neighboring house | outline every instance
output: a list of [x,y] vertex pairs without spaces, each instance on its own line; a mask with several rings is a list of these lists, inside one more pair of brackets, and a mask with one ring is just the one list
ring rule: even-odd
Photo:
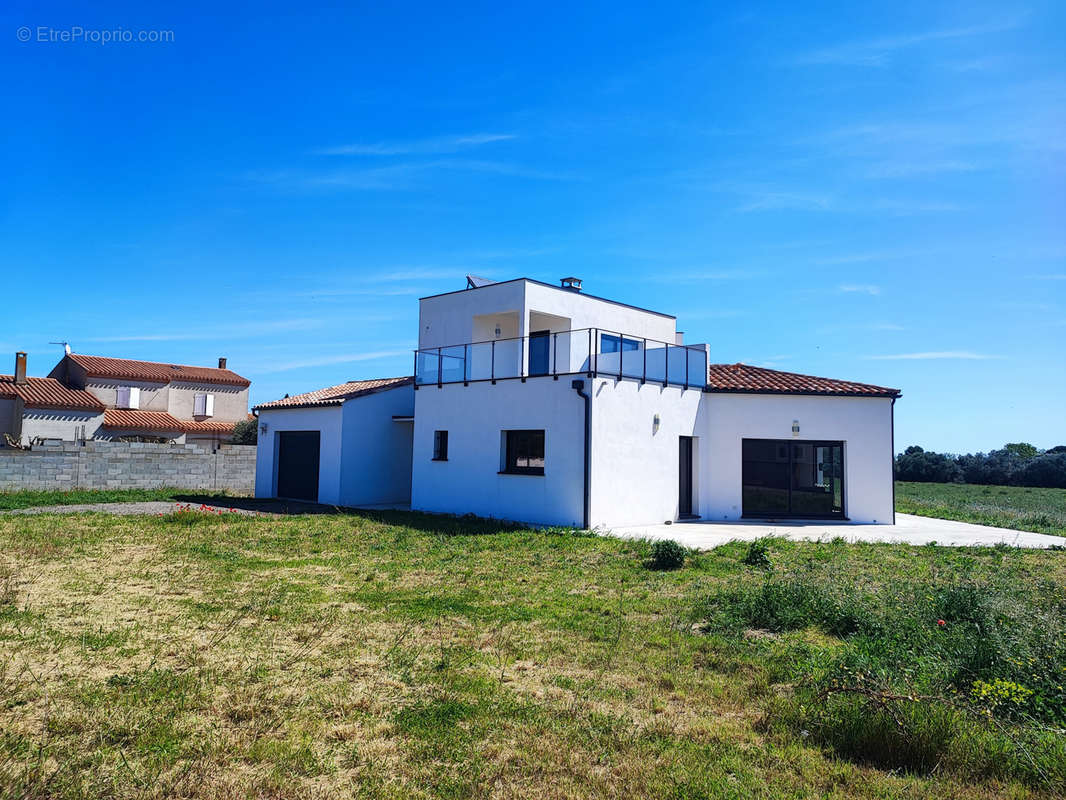
[[9,441],[24,444],[36,439],[58,438],[62,439],[87,438],[86,434],[96,430],[103,421],[104,405],[93,395],[81,389],[70,388],[54,378],[29,377],[26,373],[27,360],[24,351],[16,354],[15,375],[0,375],[0,447]]
[[218,368],[188,366],[67,353],[46,378],[26,377],[26,353],[16,354],[16,374],[10,378],[0,377],[0,431],[25,445],[36,438],[69,440],[139,438],[158,438],[213,447],[231,437],[236,422],[248,418],[248,380],[226,368],[225,359],[220,359]]
[[[607,527],[690,519],[714,520],[811,518],[893,523],[893,409],[899,390],[736,364],[709,364],[709,346],[684,343],[673,316],[582,293],[579,280],[570,277],[557,286],[523,278],[497,283],[469,277],[467,289],[421,299],[414,386],[390,393],[396,401],[373,405],[355,397],[342,400],[331,417],[309,401],[319,392],[260,406],[257,496],[287,496],[350,505],[396,502],[395,492],[360,491],[344,477],[410,470],[411,508],[552,524]],[[305,472],[317,468],[317,482],[279,483],[278,475]],[[412,445],[393,433],[413,416]]]

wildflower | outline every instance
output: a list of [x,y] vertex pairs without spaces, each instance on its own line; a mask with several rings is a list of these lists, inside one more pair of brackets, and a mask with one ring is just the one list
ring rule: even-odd
[[946,621],[942,619],[938,619],[937,621],[937,625],[941,627],[945,627],[946,625]]

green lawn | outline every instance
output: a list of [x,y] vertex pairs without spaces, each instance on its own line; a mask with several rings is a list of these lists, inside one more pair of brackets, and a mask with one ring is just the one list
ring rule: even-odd
[[1066,489],[928,483],[896,482],[896,510],[900,512],[1062,536],[1066,536]]
[[489,522],[397,513],[272,518],[186,513],[158,517],[91,515],[0,516],[0,796],[65,798],[128,797],[644,798],[749,797],[919,798],[1058,797],[1066,786],[1063,704],[1065,560],[1061,552],[781,541],[729,545],[690,557],[680,571],[649,570],[649,544],[569,533],[510,529]]

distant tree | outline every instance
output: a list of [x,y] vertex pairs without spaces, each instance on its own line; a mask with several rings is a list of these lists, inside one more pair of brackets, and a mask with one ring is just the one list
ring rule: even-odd
[[1019,485],[1039,487],[1066,488],[1066,452],[1047,452],[1026,461],[1023,468],[1016,473],[1016,481]]
[[1033,444],[1021,442],[1023,443],[1008,443],[1004,445],[1003,450],[1020,459],[1025,460],[1037,456],[1040,451]]
[[928,452],[917,446],[911,446],[896,459],[896,479],[904,481],[929,482],[963,482],[963,473],[953,456],[932,452]]
[[253,418],[237,422],[234,427],[233,435],[230,441],[234,444],[238,444],[253,445],[257,444],[258,420]]
[[1058,445],[1047,450],[1044,454],[1051,454],[1066,453],[1066,445]]

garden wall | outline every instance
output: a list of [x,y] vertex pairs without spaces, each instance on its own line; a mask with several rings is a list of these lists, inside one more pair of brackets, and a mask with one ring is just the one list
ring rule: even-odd
[[168,487],[202,490],[226,490],[237,493],[253,494],[257,447],[248,445],[223,445],[216,450],[193,444],[128,443],[90,440],[85,442],[56,442],[35,446],[30,450],[0,448],[0,492],[27,489],[63,490],[82,489],[119,489]]

